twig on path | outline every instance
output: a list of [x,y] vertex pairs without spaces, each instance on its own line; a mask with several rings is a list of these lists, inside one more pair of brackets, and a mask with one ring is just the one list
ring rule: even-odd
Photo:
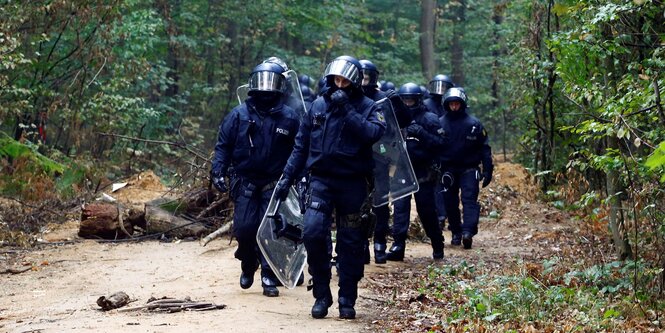
[[28,267],[19,269],[11,268],[7,268],[4,270],[0,271],[0,274],[19,274],[28,271],[32,269],[32,266]]
[[117,312],[125,312],[136,311],[145,309],[153,311],[178,312],[183,310],[194,311],[202,311],[227,308],[224,304],[219,305],[207,302],[196,302],[167,298],[169,299],[155,300],[145,305],[128,308],[118,309]]

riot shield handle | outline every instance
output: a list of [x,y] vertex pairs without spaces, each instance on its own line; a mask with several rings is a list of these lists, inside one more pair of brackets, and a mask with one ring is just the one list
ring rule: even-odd
[[277,200],[276,207],[272,214],[268,216],[273,219],[274,223],[273,233],[275,234],[277,238],[284,237],[287,239],[291,240],[296,248],[298,244],[302,243],[302,230],[298,227],[287,222],[283,214],[278,213],[279,208],[282,202],[281,200]]

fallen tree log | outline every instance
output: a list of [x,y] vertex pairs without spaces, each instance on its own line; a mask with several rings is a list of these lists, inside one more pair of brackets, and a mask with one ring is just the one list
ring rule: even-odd
[[133,232],[133,228],[132,219],[124,215],[130,213],[125,211],[120,212],[118,205],[107,203],[91,203],[82,208],[80,225],[78,235],[84,238],[122,239],[130,237]]
[[199,237],[209,232],[209,229],[197,222],[190,221],[175,215],[159,207],[151,205],[146,205],[145,208],[146,232],[150,234],[163,233],[167,236],[172,237],[184,238],[187,237]]

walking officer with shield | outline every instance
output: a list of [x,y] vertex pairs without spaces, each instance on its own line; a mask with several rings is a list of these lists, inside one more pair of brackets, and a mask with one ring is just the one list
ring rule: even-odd
[[[434,203],[435,172],[432,167],[438,162],[439,155],[445,144],[445,140],[436,114],[429,111],[427,107],[422,104],[422,91],[416,83],[406,83],[400,88],[398,93],[403,102],[403,106],[412,116],[412,122],[403,129],[405,133],[408,152],[419,184],[419,191],[413,194],[416,203],[417,211],[424,229],[431,242],[432,250],[433,259],[442,259],[444,255],[443,235],[438,221]],[[396,201],[394,205],[394,214],[392,234],[394,242],[387,254],[387,260],[396,261],[402,261],[404,258],[408,228],[410,223],[411,201],[411,194]]]
[[286,80],[283,75],[284,69],[278,64],[267,62],[255,66],[250,75],[248,85],[248,97],[225,117],[220,126],[212,165],[211,176],[213,184],[221,193],[229,191],[235,205],[233,221],[233,232],[239,244],[234,256],[241,261],[240,287],[244,289],[250,288],[254,281],[254,274],[260,264],[263,295],[270,297],[278,296],[277,281],[273,272],[263,257],[257,245],[256,238],[257,230],[270,200],[273,190],[292,151],[299,125],[300,115],[290,107],[284,104],[286,87]]
[[363,208],[368,206],[368,183],[373,171],[372,145],[381,138],[385,129],[384,116],[372,100],[363,95],[361,84],[363,77],[360,63],[354,57],[340,56],[327,65],[324,75],[329,89],[314,101],[311,107],[304,116],[296,140],[296,144],[275,191],[275,196],[282,199],[288,196],[289,190],[304,169],[310,173],[309,193],[304,219],[303,241],[307,252],[308,269],[312,279],[313,295],[315,299],[310,315],[315,318],[324,318],[333,302],[330,286],[331,274],[331,254],[327,246],[333,222],[332,217],[335,211],[337,232],[336,245],[339,281],[338,301],[340,319],[353,319],[357,315],[354,308],[357,297],[357,284],[363,276],[363,242],[367,237],[369,222]]

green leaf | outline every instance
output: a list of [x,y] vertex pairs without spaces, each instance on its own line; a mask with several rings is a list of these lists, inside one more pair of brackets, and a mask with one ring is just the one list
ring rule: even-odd
[[647,159],[644,165],[648,167],[652,170],[656,169],[665,165],[665,141],[664,141],[659,144],[659,145],[654,151]]

